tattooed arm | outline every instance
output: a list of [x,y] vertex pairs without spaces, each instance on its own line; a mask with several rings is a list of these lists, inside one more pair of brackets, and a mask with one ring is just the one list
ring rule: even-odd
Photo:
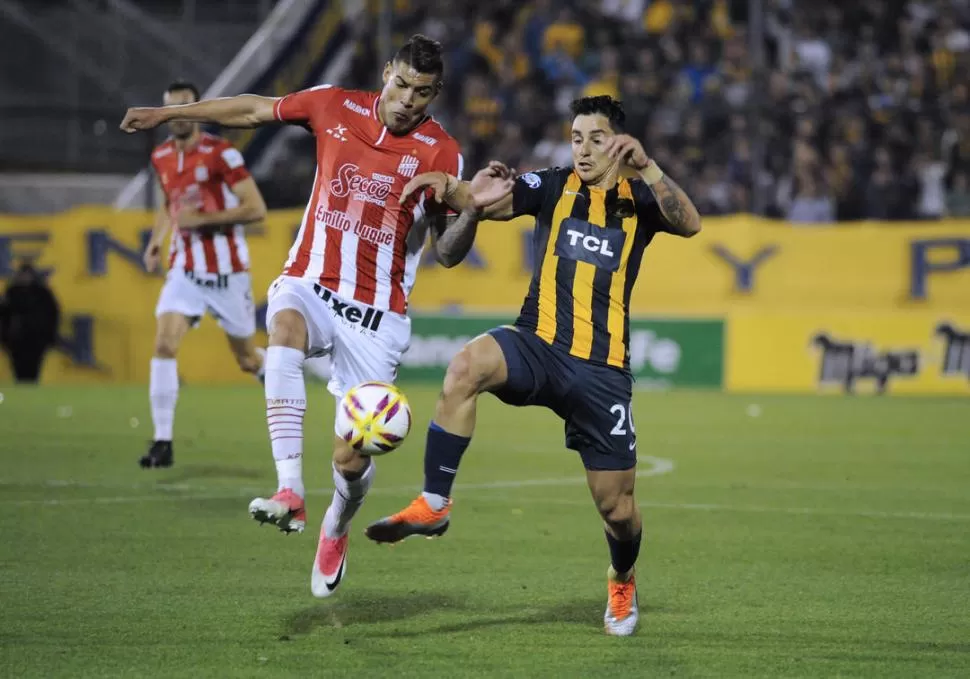
[[655,197],[659,205],[661,214],[671,231],[676,234],[685,237],[692,237],[701,231],[701,219],[698,211],[686,193],[669,177],[663,174],[655,162],[651,160],[645,168],[638,172]]
[[620,134],[612,137],[608,143],[605,152],[613,159],[623,163],[635,170],[656,198],[662,217],[672,233],[685,237],[696,235],[701,229],[701,219],[698,211],[684,191],[671,179],[667,177],[655,162],[647,156],[640,142],[629,135]]
[[474,207],[464,209],[459,215],[436,215],[430,219],[430,228],[432,244],[436,259],[443,267],[450,268],[456,266],[464,260],[473,245],[481,215],[481,209]]
[[479,221],[490,215],[485,206],[495,206],[510,195],[514,184],[513,171],[493,160],[489,166],[477,173],[469,183],[443,172],[431,172],[418,175],[410,180],[403,190],[402,195],[410,196],[418,189],[431,189],[436,204],[445,203],[459,215],[447,215],[438,207],[426,214],[436,260],[447,268],[455,267],[467,256],[473,244]]

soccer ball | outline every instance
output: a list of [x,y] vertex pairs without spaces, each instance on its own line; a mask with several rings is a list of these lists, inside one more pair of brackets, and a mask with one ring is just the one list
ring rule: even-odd
[[350,389],[338,405],[335,421],[335,433],[357,451],[366,455],[380,455],[388,453],[400,446],[408,434],[411,426],[411,413],[407,398],[393,385],[380,382],[365,382]]

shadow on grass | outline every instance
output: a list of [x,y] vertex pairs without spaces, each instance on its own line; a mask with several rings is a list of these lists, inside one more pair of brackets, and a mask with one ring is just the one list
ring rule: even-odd
[[465,610],[462,603],[458,598],[436,593],[389,594],[382,592],[358,591],[330,601],[322,601],[316,605],[299,610],[285,619],[283,627],[284,634],[307,634],[318,628],[340,629],[346,626],[405,620],[431,612]]
[[[463,599],[438,593],[416,592],[392,595],[381,592],[355,592],[332,602],[323,602],[296,612],[284,621],[283,630],[286,635],[307,634],[318,628],[341,629],[348,626],[374,624],[405,620],[431,613],[461,613],[463,619],[409,629],[378,630],[368,631],[367,636],[373,638],[407,638],[439,634],[451,634],[514,625],[573,624],[596,630],[601,629],[605,601],[603,597],[586,597],[542,607],[533,606],[501,611],[468,605]],[[660,609],[641,607],[641,615],[651,615]]]

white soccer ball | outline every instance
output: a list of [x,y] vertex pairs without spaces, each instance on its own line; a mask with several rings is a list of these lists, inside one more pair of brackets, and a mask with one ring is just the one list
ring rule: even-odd
[[380,382],[365,382],[350,389],[338,404],[335,422],[335,433],[357,451],[366,455],[383,455],[399,447],[409,433],[411,425],[411,413],[408,401],[404,394],[393,385]]

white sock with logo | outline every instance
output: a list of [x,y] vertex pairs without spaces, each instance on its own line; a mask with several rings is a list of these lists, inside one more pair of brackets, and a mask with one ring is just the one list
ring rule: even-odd
[[302,474],[303,421],[306,409],[306,393],[302,366],[305,358],[303,351],[287,347],[271,346],[267,349],[265,363],[265,391],[267,420],[273,456],[275,461],[279,482],[278,489],[289,488],[302,497],[305,493]]
[[335,486],[333,498],[324,518],[323,526],[326,537],[333,539],[339,538],[346,534],[349,528],[351,520],[362,505],[366,494],[372,486],[377,465],[370,459],[367,467],[359,477],[352,480],[347,480],[334,464],[333,471],[333,478]]
[[174,417],[179,388],[176,358],[161,358],[153,357],[150,363],[150,399],[155,441],[171,441],[173,436]]

